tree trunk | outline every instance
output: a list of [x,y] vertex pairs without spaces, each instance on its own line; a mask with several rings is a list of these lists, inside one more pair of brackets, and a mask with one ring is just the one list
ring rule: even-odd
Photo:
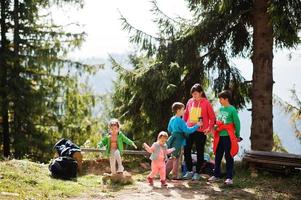
[[[12,88],[16,88],[13,92],[13,96],[12,100],[13,104],[13,123],[11,126],[11,134],[14,139],[13,147],[14,155],[15,158],[19,158],[25,154],[24,150],[24,142],[26,139],[24,136],[24,132],[21,131],[21,123],[20,109],[22,106],[20,100],[19,101],[20,92],[19,88],[15,85],[12,85]],[[13,84],[17,84],[15,83],[19,80],[20,70],[20,41],[19,20],[19,0],[14,0],[14,8],[13,12],[14,30],[13,37],[14,45],[13,43],[14,51],[14,59],[13,64],[12,79],[14,79]]]
[[254,150],[271,151],[273,146],[273,117],[272,108],[273,78],[272,66],[273,58],[273,32],[269,14],[267,12],[269,0],[255,0],[252,15],[253,16],[252,21],[254,30],[253,37],[253,53],[252,57],[253,69],[252,92],[252,110],[251,141],[251,149]]
[[1,111],[2,119],[1,124],[2,122],[3,143],[3,153],[4,157],[8,157],[10,154],[10,142],[9,125],[8,104],[8,97],[7,76],[7,66],[8,46],[8,42],[6,36],[8,29],[6,22],[7,18],[7,14],[8,4],[6,0],[2,0],[1,3],[1,52],[0,61],[1,73],[0,77],[1,89]]

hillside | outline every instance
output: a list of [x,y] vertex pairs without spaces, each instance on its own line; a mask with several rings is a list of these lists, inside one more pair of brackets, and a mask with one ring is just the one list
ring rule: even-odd
[[[139,171],[140,167],[138,161],[134,166],[132,162],[126,162],[125,169],[137,169],[132,172],[135,183],[131,185],[119,185],[103,184],[101,180],[101,175],[88,174],[80,176],[75,180],[69,181],[58,180],[50,177],[47,165],[34,163],[27,160],[10,160],[8,161],[0,161],[0,199],[71,199],[75,200],[84,199],[129,199],[133,200],[144,199],[154,200],[171,199],[301,199],[301,193],[300,189],[301,183],[301,174],[286,176],[272,174],[265,172],[251,175],[248,171],[239,164],[235,166],[236,171],[233,186],[224,186],[223,182],[211,184],[207,183],[204,174],[202,179],[198,182],[188,181],[168,181],[168,188],[162,188],[159,184],[159,180],[155,180],[155,186],[151,187],[145,182],[145,178],[149,171]],[[101,168],[106,169],[108,162],[95,164]],[[90,164],[97,163],[93,160]],[[97,166],[88,165],[93,168]]]
[[64,199],[70,197],[79,195],[84,192],[100,185],[100,180],[98,176],[94,175],[89,175],[78,177],[76,181],[67,181],[59,180],[51,178],[50,174],[48,170],[48,165],[31,162],[27,160],[12,160],[8,161],[0,161],[0,199]]

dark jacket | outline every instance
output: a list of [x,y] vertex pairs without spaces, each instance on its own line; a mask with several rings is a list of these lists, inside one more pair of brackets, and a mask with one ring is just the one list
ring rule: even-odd
[[56,150],[60,157],[61,156],[67,156],[72,157],[73,153],[78,152],[80,152],[81,151],[79,147],[75,144],[70,141],[70,140],[63,138],[57,142],[54,146],[53,148],[56,149]]

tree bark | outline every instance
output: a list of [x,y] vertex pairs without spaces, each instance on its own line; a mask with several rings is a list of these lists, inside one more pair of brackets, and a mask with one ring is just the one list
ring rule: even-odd
[[[25,154],[24,149],[23,151],[21,150],[25,148],[24,145],[24,140],[27,140],[24,136],[24,132],[21,131],[21,113],[19,112],[21,107],[22,107],[21,103],[19,99],[20,91],[18,87],[16,86],[12,86],[12,88],[16,88],[13,92],[13,96],[11,101],[13,102],[13,123],[11,126],[11,134],[14,139],[14,142],[12,147],[14,152],[14,156],[15,158],[19,158]],[[13,15],[14,27],[13,25],[14,31],[13,35],[14,59],[13,64],[12,79],[14,79],[13,84],[17,84],[15,83],[19,80],[20,68],[20,41],[19,12],[20,14],[19,7],[19,0],[14,0],[14,6]]]
[[7,31],[8,33],[8,28],[6,23],[8,10],[8,4],[6,0],[2,0],[1,3],[1,52],[0,61],[1,73],[0,77],[1,89],[1,111],[2,119],[1,124],[2,122],[3,143],[3,153],[4,157],[8,157],[10,154],[10,141],[9,126],[8,103],[8,97],[7,76],[7,67],[8,69],[7,61],[8,51],[9,53],[8,46],[8,41],[6,35]]
[[273,147],[273,118],[272,107],[273,79],[272,65],[273,59],[273,32],[269,14],[267,12],[269,0],[254,0],[254,4],[252,16],[252,21],[254,30],[253,35],[253,53],[252,57],[253,69],[252,92],[251,96],[252,102],[252,110],[251,141],[251,149],[254,150],[271,151]]

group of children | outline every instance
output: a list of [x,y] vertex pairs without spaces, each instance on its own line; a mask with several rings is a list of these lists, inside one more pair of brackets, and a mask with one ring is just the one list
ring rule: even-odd
[[[157,141],[150,146],[144,143],[143,146],[147,152],[151,153],[151,171],[147,178],[148,184],[153,185],[153,179],[159,172],[160,176],[161,186],[167,186],[166,178],[172,170],[172,179],[178,179],[178,170],[180,153],[183,147],[186,147],[183,155],[188,156],[187,152],[191,155],[189,151],[185,152],[187,148],[191,144],[186,144],[186,142],[191,143],[188,138],[193,134],[204,134],[205,137],[208,134],[213,133],[214,138],[213,145],[213,149],[215,156],[215,162],[214,175],[207,180],[211,182],[217,181],[221,176],[220,167],[222,158],[225,154],[226,164],[226,171],[227,175],[225,184],[233,184],[233,167],[234,161],[233,157],[238,153],[238,143],[240,140],[240,121],[235,107],[230,104],[231,94],[229,91],[224,91],[218,94],[219,101],[222,106],[218,111],[217,120],[215,119],[215,115],[205,122],[203,118],[205,115],[204,111],[209,112],[203,109],[203,112],[193,113],[187,113],[198,119],[193,121],[184,116],[187,109],[183,103],[177,102],[173,103],[172,108],[174,115],[170,119],[167,130],[170,134],[170,137],[167,132],[162,131],[158,134]],[[98,145],[99,148],[106,145],[106,153],[109,157],[110,161],[111,173],[114,174],[119,172],[123,172],[124,168],[122,164],[121,157],[123,149],[123,142],[136,148],[135,143],[125,136],[120,130],[120,122],[116,119],[112,119],[109,123],[110,132],[101,141]],[[196,181],[201,171],[197,171],[194,175],[191,169],[182,177],[186,179],[192,178]],[[197,132],[206,126],[206,131]],[[186,166],[189,161],[189,157],[185,158]],[[119,168],[116,171],[116,160]],[[167,158],[167,154],[171,154],[169,158]],[[197,161],[202,163],[203,159]],[[208,125],[212,123],[212,127]]]

